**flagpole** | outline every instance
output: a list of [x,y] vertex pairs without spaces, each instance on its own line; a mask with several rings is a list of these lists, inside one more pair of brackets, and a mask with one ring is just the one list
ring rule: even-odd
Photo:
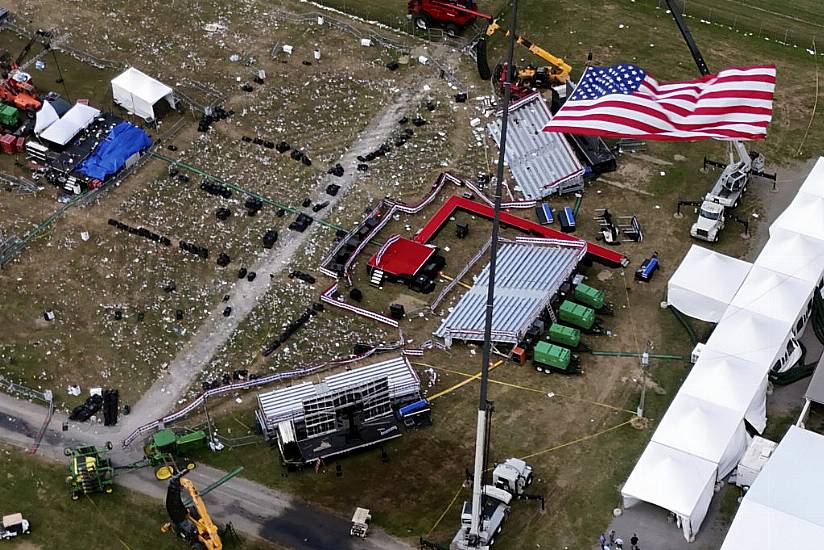
[[485,315],[479,402],[476,433],[472,507],[470,530],[469,536],[471,544],[477,545],[480,541],[482,506],[483,478],[486,469],[488,432],[488,419],[491,409],[488,399],[488,376],[491,353],[491,341],[495,286],[496,265],[499,237],[501,205],[510,98],[511,100],[511,77],[513,64],[517,17],[517,0],[512,0],[512,17],[510,28],[501,123],[500,148],[496,176],[496,184],[494,194],[494,209],[490,250],[490,262]]

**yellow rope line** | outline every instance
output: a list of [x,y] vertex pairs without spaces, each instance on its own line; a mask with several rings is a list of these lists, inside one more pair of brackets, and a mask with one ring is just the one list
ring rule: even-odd
[[[546,449],[529,454],[520,458],[523,460],[558,450],[599,436],[622,427],[631,423],[633,420],[628,420],[619,424],[590,435]],[[434,524],[425,536],[429,537],[434,531],[457,500],[463,489],[462,485]],[[491,470],[493,468],[488,468],[487,471]]]
[[[432,396],[427,398],[430,402],[434,400],[450,393],[464,386],[481,377],[481,373],[480,372],[474,375],[463,374],[468,378]],[[492,370],[504,362],[500,359],[499,361],[489,366],[489,370]],[[431,368],[437,368],[436,366]]]
[[[578,401],[603,407],[619,412],[624,412],[635,415],[637,412],[600,402],[578,397],[564,395],[553,392],[555,397]],[[546,396],[548,392],[547,390],[530,387],[492,379],[488,382],[500,385],[513,388],[536,393]],[[473,375],[459,371],[418,362],[412,362],[413,365],[436,369],[441,371],[474,379],[477,375]],[[440,398],[440,393],[436,395]],[[466,379],[464,383],[469,382]]]
[[622,274],[624,285],[628,313],[632,327],[632,334],[634,341],[636,349],[641,354],[641,350],[638,344],[637,333],[634,317],[632,313],[628,287],[626,277],[626,269],[622,269]]
[[105,518],[104,518],[102,513],[97,505],[91,497],[87,494],[85,494],[86,497],[91,503],[95,508],[98,514],[104,522],[109,528],[111,532],[118,540],[127,550],[132,550],[130,546],[119,537],[116,532]]
[[[447,275],[442,272],[441,271],[440,276],[443,278],[449,281],[453,281],[455,279],[454,278]],[[458,280],[458,284],[468,289],[472,289],[472,286],[468,284]]]
[[457,499],[460,495],[463,488],[463,484],[456,493],[448,505],[444,510],[435,523],[431,528],[424,536],[429,537],[431,534],[438,526],[448,512],[454,504]]
[[520,458],[524,460],[547,453],[591,439],[612,431],[629,424],[634,420],[631,419],[591,435],[585,436],[570,442],[565,443],[546,449],[529,454]]

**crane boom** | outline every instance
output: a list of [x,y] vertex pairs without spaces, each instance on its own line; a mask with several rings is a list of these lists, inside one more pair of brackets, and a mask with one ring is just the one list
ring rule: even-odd
[[710,71],[682,16],[680,9],[675,0],[666,0],[667,5],[681,33],[702,76],[710,75]]
[[[572,67],[561,58],[555,56],[546,50],[530,41],[522,35],[515,35],[515,42],[524,47],[529,51],[547,62],[551,67],[553,76],[559,80],[564,81],[568,80]],[[497,21],[492,21],[488,26],[485,32],[486,37],[490,37],[496,33],[501,27]],[[506,30],[504,35],[510,36],[511,30]]]

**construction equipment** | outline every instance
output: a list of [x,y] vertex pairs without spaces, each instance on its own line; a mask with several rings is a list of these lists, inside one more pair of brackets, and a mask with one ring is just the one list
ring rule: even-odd
[[46,31],[38,30],[31,37],[15,60],[10,64],[9,71],[0,85],[0,100],[10,104],[24,111],[37,111],[42,104],[31,81],[31,75],[19,69],[23,59],[30,51],[33,44],[40,36],[46,40],[44,47],[50,50],[50,43],[51,33]]
[[[712,242],[718,242],[721,230],[725,227],[725,209],[733,209],[739,206],[741,200],[753,175],[775,180],[777,175],[762,172],[765,158],[755,151],[748,152],[741,141],[729,141],[729,162],[725,164],[705,158],[704,163],[705,170],[708,166],[724,168],[711,191],[706,195],[700,205],[697,221],[691,226],[690,235],[695,238]],[[737,153],[739,160],[734,160]]]
[[112,448],[111,442],[107,442],[103,450],[94,446],[85,446],[74,449],[66,448],[63,453],[72,459],[69,464],[69,476],[65,479],[70,487],[72,499],[77,501],[81,496],[100,492],[111,493],[113,489],[113,481],[115,470],[108,455]]
[[[513,484],[511,475],[502,475],[497,466],[493,473],[493,485],[484,484],[493,406],[488,397],[490,359],[492,350],[492,325],[495,301],[495,268],[498,250],[501,215],[501,202],[511,88],[508,71],[504,85],[499,156],[497,168],[492,232],[490,243],[490,268],[488,277],[484,329],[478,410],[476,427],[471,501],[463,503],[460,527],[450,544],[450,550],[488,550],[501,530],[504,521],[509,513],[511,499],[521,495],[531,479],[531,468],[521,461],[509,458],[506,462],[519,474]],[[511,34],[507,54],[508,64],[512,65],[514,50],[514,35],[517,17],[517,0],[512,0]]]
[[[767,174],[762,171],[765,163],[764,157],[754,151],[748,152],[740,140],[731,140],[729,144],[729,159],[726,164],[704,158],[704,166],[705,170],[708,165],[723,168],[711,191],[706,195],[700,207],[697,221],[691,226],[690,233],[692,237],[716,243],[725,224],[724,209],[737,207],[743,194],[746,192],[751,176],[755,175],[775,180],[775,174]],[[676,5],[675,0],[666,0],[669,9],[679,29],[702,76],[710,75],[710,71],[683,18],[680,7]]]
[[477,10],[477,5],[474,0],[408,0],[408,16],[414,23],[416,27],[422,30],[426,30],[434,26],[442,27],[448,36],[455,37],[465,28],[471,25],[478,17],[492,23],[493,17]]
[[19,513],[12,514],[3,516],[2,521],[2,526],[0,526],[0,540],[5,540],[17,537],[17,536],[31,533],[30,523]]
[[[523,68],[512,65],[510,77],[512,86],[511,91],[513,97],[517,100],[537,89],[548,89],[558,85],[566,84],[569,80],[572,67],[561,58],[554,56],[546,50],[520,35],[515,35],[515,42],[549,64],[538,68],[530,64]],[[492,36],[501,28],[497,21],[491,21],[487,28],[483,37],[476,46],[476,51],[485,47],[485,39]],[[492,74],[495,79],[502,87],[504,80],[507,63],[499,63]],[[481,63],[487,64],[486,55],[478,55],[479,75],[484,79],[488,79],[489,70],[488,65],[482,68]],[[509,36],[509,30],[505,34]]]
[[[219,550],[223,548],[217,525],[212,520],[198,490],[190,480],[183,478],[190,470],[184,470],[171,478],[167,491],[166,502],[166,507],[171,521],[161,526],[161,531],[165,533],[171,531],[190,544],[193,549],[202,550]],[[182,496],[182,489],[186,490],[191,501],[190,505],[185,503]]]
[[570,350],[564,347],[544,341],[536,343],[533,353],[533,363],[537,371],[546,373],[555,372],[566,374],[577,374],[581,373],[578,356],[572,354]]
[[352,518],[352,525],[350,529],[350,536],[357,536],[361,538],[366,538],[369,524],[371,519],[370,510],[365,508],[357,507]]

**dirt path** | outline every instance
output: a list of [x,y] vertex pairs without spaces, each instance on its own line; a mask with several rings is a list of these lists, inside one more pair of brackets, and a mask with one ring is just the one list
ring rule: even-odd
[[[124,437],[140,426],[154,420],[176,407],[181,397],[196,379],[201,371],[228,340],[232,334],[270,288],[270,276],[288,267],[291,258],[316,236],[319,225],[315,222],[303,233],[287,231],[282,234],[278,244],[250,269],[258,274],[254,281],[238,280],[227,303],[219,303],[170,364],[164,373],[133,407],[130,415],[122,418],[121,424],[113,428],[98,428],[103,438],[115,439]],[[357,156],[366,154],[376,149],[389,138],[403,112],[418,101],[423,94],[423,81],[414,86],[399,86],[401,90],[364,130],[339,161],[345,170],[343,177],[328,175],[321,179],[313,193],[313,203],[329,201],[329,205],[318,213],[313,213],[309,207],[303,211],[318,220],[329,216],[358,178]],[[324,191],[331,182],[343,187],[337,197],[330,197]],[[224,318],[223,311],[227,304],[232,307],[232,315]]]

